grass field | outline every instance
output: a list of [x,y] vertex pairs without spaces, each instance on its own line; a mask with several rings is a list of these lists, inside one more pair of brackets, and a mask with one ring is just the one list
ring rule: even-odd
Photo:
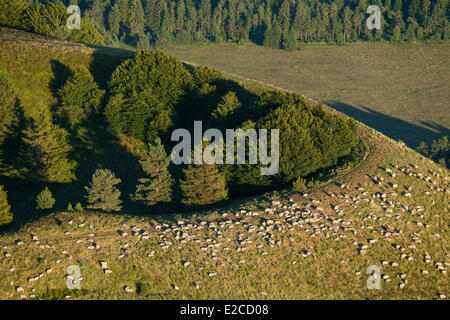
[[[0,237],[2,252],[0,260],[0,299],[40,299],[64,290],[66,286],[68,265],[80,266],[83,292],[79,297],[65,292],[66,299],[339,299],[449,299],[448,270],[450,265],[449,242],[449,206],[448,171],[401,145],[362,126],[361,133],[370,146],[371,153],[361,166],[332,184],[303,195],[290,191],[268,194],[243,201],[237,201],[231,206],[215,211],[174,215],[140,216],[94,212],[56,212],[26,224],[18,231],[3,233]],[[380,266],[382,278],[380,290],[369,290],[366,285],[367,278],[366,269],[372,265]]]
[[[7,177],[0,177],[0,183],[13,192],[8,194],[14,211],[20,214],[12,225],[0,228],[0,299],[40,299],[51,298],[74,299],[376,299],[449,299],[448,269],[450,265],[449,240],[449,206],[450,194],[449,171],[405,146],[358,122],[359,135],[367,143],[369,151],[360,165],[345,171],[333,181],[302,193],[286,189],[232,202],[217,210],[168,214],[165,210],[153,215],[137,214],[129,209],[113,214],[91,211],[65,211],[68,199],[81,198],[80,191],[94,169],[101,166],[110,168],[129,182],[121,192],[126,195],[140,173],[136,168],[138,155],[132,150],[133,145],[109,133],[101,127],[91,134],[83,131],[75,133],[77,154],[82,162],[80,180],[69,186],[61,184],[50,186],[57,200],[57,210],[40,214],[34,210],[37,187],[12,181]],[[96,48],[22,35],[0,36],[0,66],[12,74],[27,112],[32,113],[37,104],[50,105],[56,101],[52,89],[64,79],[54,80],[56,75],[61,75],[61,66],[70,66],[78,62],[90,67],[101,84],[114,64],[131,53],[114,49]],[[65,291],[69,265],[80,266],[82,294]],[[372,265],[380,266],[382,279],[380,291],[367,289],[367,268]],[[245,86],[263,89],[264,85],[246,80]]]
[[359,43],[339,46],[335,45],[304,45],[298,50],[293,52],[266,48],[253,45],[229,45],[183,46],[170,47],[164,51],[182,60],[198,64],[211,66],[223,71],[277,86],[284,89],[298,92],[332,106],[338,110],[382,132],[395,140],[401,139],[413,148],[421,141],[429,142],[442,136],[450,134],[450,43],[418,45],[410,44],[391,44]]

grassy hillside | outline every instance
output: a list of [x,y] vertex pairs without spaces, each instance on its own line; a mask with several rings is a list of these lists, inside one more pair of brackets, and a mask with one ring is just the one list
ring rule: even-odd
[[[159,215],[141,216],[129,211],[119,214],[108,214],[97,212],[66,212],[62,210],[39,216],[32,211],[36,190],[27,185],[22,198],[11,199],[14,211],[19,211],[21,223],[0,233],[0,299],[70,298],[171,299],[430,299],[448,299],[449,235],[449,171],[359,122],[359,133],[371,149],[359,167],[341,172],[335,179],[303,194],[288,189],[233,202],[218,210],[168,215],[163,209]],[[131,53],[113,49],[89,47],[22,34],[8,36],[0,35],[0,68],[12,70],[26,108],[31,114],[35,103],[53,103],[52,82],[54,77],[53,64],[69,65],[81,62],[90,68],[101,86],[115,61],[120,61]],[[139,154],[132,150],[132,145],[113,136],[100,127],[95,133],[79,132],[78,150],[84,150],[79,156],[86,159],[80,180],[100,164],[132,179],[140,174],[136,167]],[[68,265],[77,265],[81,268],[82,294],[64,292]],[[371,265],[379,265],[384,278],[381,290],[368,290],[366,268]],[[69,188],[58,187],[54,198],[63,199],[58,208],[64,209],[64,195],[78,194],[82,185],[75,184]],[[244,85],[255,88],[265,87],[259,83],[249,81]],[[38,91],[43,100],[33,98]],[[6,187],[13,182],[4,177]]]
[[316,45],[303,45],[300,50],[290,52],[249,45],[175,46],[165,51],[182,60],[204,65],[208,65],[224,71],[280,87],[284,89],[303,93],[307,96],[332,106],[338,110],[382,132],[395,140],[401,139],[413,148],[421,141],[430,142],[442,136],[450,134],[450,112],[448,104],[450,97],[448,87],[450,68],[450,43],[420,45],[408,44],[391,44],[359,43],[338,46]]

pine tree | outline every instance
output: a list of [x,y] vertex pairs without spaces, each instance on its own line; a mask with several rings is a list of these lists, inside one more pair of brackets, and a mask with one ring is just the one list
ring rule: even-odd
[[199,165],[191,165],[186,169],[183,170],[185,176],[185,180],[180,180],[180,185],[183,195],[182,203],[189,206],[194,205],[210,205],[221,201],[227,199],[228,194],[225,178],[219,171],[214,164],[212,165],[203,164]]
[[290,29],[291,23],[290,19],[291,21],[290,5],[288,0],[284,0],[281,5],[278,16],[278,22],[281,28],[282,34],[283,34],[287,35]]
[[120,211],[122,207],[121,207],[120,192],[116,185],[120,183],[121,179],[115,177],[114,173],[108,169],[97,169],[92,178],[92,182],[90,183],[89,187],[85,187],[87,194],[85,197],[89,204],[86,208],[93,209],[99,209],[103,211]]
[[240,102],[235,92],[229,92],[223,96],[221,101],[211,115],[212,121],[212,126],[219,128],[224,128],[222,129],[231,128],[234,124],[234,119],[235,111],[240,108],[242,104]]
[[345,6],[343,14],[343,26],[344,40],[350,40],[351,36],[352,27],[353,27],[351,19],[352,15],[352,13],[351,9],[347,6]]
[[179,0],[176,5],[176,25],[176,30],[179,31],[183,30],[185,25],[185,19],[186,11],[185,4],[184,0]]
[[34,120],[29,122],[26,129],[23,132],[23,145],[21,153],[21,158],[25,165],[25,174],[35,181],[52,182],[69,182],[76,178],[74,172],[77,165],[75,161],[68,160],[68,157],[71,147],[68,141],[68,135],[67,131],[54,124],[49,111],[41,108]]
[[10,223],[13,219],[13,215],[10,210],[11,208],[7,200],[7,192],[2,188],[4,187],[0,185],[0,226],[6,224]]
[[199,12],[199,27],[203,34],[208,38],[211,36],[212,27],[211,20],[211,1],[209,0],[200,0],[199,9],[198,14]]
[[99,89],[98,86],[93,77],[87,68],[81,66],[75,68],[64,86],[60,89],[58,93],[61,102],[61,106],[58,110],[59,114],[73,126],[80,123],[88,117],[92,113],[99,113],[101,102],[104,92],[105,91]]
[[161,26],[164,7],[166,1],[154,0],[144,0],[144,10],[146,22],[145,25],[151,31],[152,37],[157,38],[161,32]]
[[391,41],[395,42],[399,42],[401,38],[401,33],[400,28],[397,24],[394,28],[392,38],[391,36]]
[[135,35],[142,36],[144,33],[145,24],[145,20],[144,11],[142,5],[141,0],[130,0],[128,12],[129,12],[128,17],[128,24],[130,28],[130,35],[135,36]]
[[170,202],[172,199],[172,187],[173,181],[168,170],[168,167],[170,163],[170,158],[166,153],[160,139],[157,138],[154,144],[149,144],[149,149],[147,153],[147,159],[140,161],[143,170],[147,176],[138,180],[140,184],[137,185],[137,189],[134,195],[130,195],[133,201],[143,201],[146,205],[151,206],[161,202]]
[[56,201],[53,197],[51,191],[47,188],[49,187],[45,187],[45,189],[40,192],[37,196],[36,201],[37,204],[36,209],[46,210],[47,209],[52,209]]

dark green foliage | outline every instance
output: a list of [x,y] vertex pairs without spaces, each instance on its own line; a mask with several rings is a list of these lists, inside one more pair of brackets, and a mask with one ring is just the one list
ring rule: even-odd
[[[205,128],[216,128],[269,129],[279,129],[281,141],[280,152],[281,156],[279,173],[273,176],[262,176],[260,170],[263,165],[199,165],[171,167],[171,173],[179,180],[185,170],[180,185],[185,206],[208,205],[227,199],[229,190],[231,195],[256,192],[291,185],[294,180],[314,173],[318,170],[336,165],[338,159],[349,155],[357,142],[355,124],[340,116],[329,114],[298,95],[275,92],[262,93],[257,90],[248,90],[236,82],[226,78],[219,72],[207,67],[184,67],[182,63],[157,51],[138,51],[132,58],[122,63],[112,74],[107,88],[106,81],[101,82],[104,88],[108,90],[109,100],[104,114],[109,122],[118,132],[137,138],[120,137],[121,146],[110,132],[106,134],[100,117],[94,119],[99,122],[83,121],[89,114],[99,113],[102,93],[86,68],[76,68],[58,93],[60,100],[59,111],[78,130],[71,130],[71,141],[81,164],[78,174],[81,180],[93,171],[92,166],[103,167],[121,166],[126,161],[130,168],[139,168],[136,157],[127,151],[133,149],[142,151],[142,142],[152,142],[159,137],[155,144],[151,144],[146,160],[141,161],[144,176],[131,174],[119,169],[120,177],[126,177],[123,190],[128,194],[135,192],[130,198],[150,206],[173,201],[179,194],[172,195],[172,180],[168,171],[169,159],[165,151],[173,147],[167,139],[173,128],[192,128],[193,120],[202,120]],[[40,182],[68,182],[74,179],[75,163],[68,159],[72,149],[68,142],[68,133],[53,123],[51,115],[47,108],[42,108],[23,132],[23,145],[21,154],[29,180]],[[95,173],[87,194],[88,208],[109,211],[121,210],[120,191],[115,187],[120,181],[108,170],[100,170]],[[117,153],[117,159],[102,159],[106,147]],[[16,96],[5,89],[0,94],[5,96],[9,107]],[[119,149],[125,144],[127,149],[124,153]],[[81,205],[77,204],[74,209],[82,211]],[[73,199],[62,199],[66,204]],[[139,177],[137,190],[133,190]],[[111,140],[104,145],[102,140]]]
[[19,107],[19,101],[16,93],[13,87],[9,77],[5,72],[0,72],[0,115],[1,113],[0,122],[0,148],[7,137],[12,135],[17,128],[19,121],[18,111]]
[[115,70],[109,83],[111,95],[106,111],[106,116],[113,127],[120,132],[147,141],[153,141],[156,137],[166,133],[173,124],[174,107],[192,86],[192,77],[181,63],[159,51],[138,51],[134,57],[126,61]]
[[0,25],[24,29],[28,31],[62,39],[95,44],[105,44],[102,35],[90,24],[85,19],[81,19],[81,29],[76,29],[70,30],[67,26],[67,22],[69,15],[65,6],[61,4],[48,3],[44,5],[39,4],[35,6],[29,6],[26,2],[19,0],[0,0]]
[[438,140],[433,141],[431,145],[429,145],[424,142],[420,143],[416,150],[423,155],[437,162],[445,167],[450,168],[450,143],[447,136],[445,136]]
[[87,208],[92,209],[98,209],[104,211],[120,211],[122,207],[121,206],[122,201],[120,199],[121,191],[115,186],[120,183],[121,179],[115,177],[114,173],[107,169],[97,169],[92,178],[92,182],[90,183],[89,187],[85,187],[87,194],[85,197],[89,205],[88,204]]
[[27,2],[23,0],[0,0],[0,25],[15,28],[20,28],[22,25],[22,21],[23,15],[25,11],[29,6]]
[[288,182],[300,176],[306,176],[320,168],[336,164],[338,158],[350,153],[352,147],[357,143],[356,130],[353,125],[341,117],[324,112],[320,106],[312,106],[307,103],[304,98],[298,95],[278,92],[265,94],[262,100],[262,104],[269,104],[276,109],[257,122],[256,127],[270,129],[275,128],[280,130],[280,170],[278,175],[284,182]]
[[0,226],[6,224],[10,223],[13,219],[13,215],[10,210],[11,208],[7,200],[7,192],[2,188],[4,187],[0,185]]
[[139,180],[135,194],[130,197],[134,201],[141,201],[147,205],[150,206],[163,202],[171,202],[172,198],[172,187],[173,181],[168,170],[171,159],[166,153],[160,139],[158,137],[153,144],[149,144],[149,148],[146,159],[140,161],[143,170],[146,174],[146,177]]
[[[352,0],[326,1],[309,0],[269,1],[241,0],[237,1],[225,0],[120,0],[110,1],[92,0],[82,2],[85,14],[105,37],[109,45],[123,42],[144,49],[148,42],[157,46],[166,46],[172,44],[190,44],[194,42],[215,42],[230,41],[240,43],[250,41],[274,48],[295,49],[298,41],[332,42],[371,41],[415,41],[412,39],[435,40],[448,39],[449,5],[447,0],[431,1],[427,0],[393,1],[377,1],[373,2]],[[366,26],[366,10],[369,4],[379,5],[382,11],[383,30],[369,30]],[[407,21],[413,18],[418,27]]]
[[198,206],[214,204],[223,200],[227,199],[228,193],[226,186],[225,178],[216,167],[215,165],[209,165],[203,164],[201,165],[191,165],[186,169],[183,170],[185,176],[185,180],[180,180],[180,185],[183,195],[182,203],[188,206]]
[[36,201],[37,204],[36,209],[44,210],[48,209],[52,209],[56,201],[53,197],[51,191],[47,188],[49,187],[45,187],[45,189],[40,192],[37,196]]
[[37,299],[42,300],[65,300],[67,296],[79,298],[80,297],[82,297],[85,292],[84,290],[80,289],[70,289],[64,288],[66,289],[48,289],[45,293],[38,296]]
[[[273,48],[296,49],[298,41],[331,42],[336,43],[358,41],[405,41],[444,40],[449,38],[449,2],[445,0],[376,1],[372,3],[365,1],[347,0],[335,1],[297,0],[282,1],[226,0],[124,0],[104,1],[100,0],[80,1],[83,19],[81,29],[70,32],[61,27],[65,24],[65,13],[62,6],[55,4],[40,5],[28,8],[24,0],[0,0],[0,24],[24,28],[24,22],[32,31],[77,41],[99,44],[103,42],[102,34],[108,44],[118,45],[124,43],[146,50],[148,45],[165,46],[172,44],[190,44],[194,42],[221,42],[225,40],[241,43],[249,40]],[[366,10],[369,4],[379,5],[382,11],[382,29],[371,31],[366,26]]]
[[223,96],[221,101],[218,105],[216,109],[212,112],[211,117],[212,127],[225,129],[228,128],[233,128],[235,124],[236,120],[236,116],[235,112],[242,106],[235,92],[230,92]]
[[[257,129],[267,129],[269,138],[271,129],[278,129],[280,133],[279,140],[280,167],[278,173],[273,176],[260,176],[259,171],[260,166],[239,166],[230,174],[231,180],[238,185],[243,185],[248,190],[247,186],[257,186],[264,187],[272,185],[282,185],[302,176],[306,176],[320,169],[335,165],[340,157],[350,154],[354,146],[358,143],[355,124],[351,120],[346,120],[342,117],[324,112],[320,105],[310,105],[301,95],[279,92],[266,92],[262,97],[258,107],[262,110],[270,110],[266,115],[259,118],[253,126]],[[267,146],[271,146],[270,140]]]
[[30,121],[22,134],[23,146],[22,145],[21,158],[25,167],[25,173],[32,181],[51,182],[69,182],[75,179],[75,170],[77,163],[68,159],[71,148],[68,139],[68,132],[52,122],[52,118],[48,110],[43,109],[39,111],[34,120]]
[[58,110],[59,115],[73,126],[79,124],[88,117],[91,113],[99,113],[102,99],[104,91],[100,90],[94,80],[94,79],[89,70],[83,67],[77,67],[69,78],[64,86],[58,91],[61,105]]

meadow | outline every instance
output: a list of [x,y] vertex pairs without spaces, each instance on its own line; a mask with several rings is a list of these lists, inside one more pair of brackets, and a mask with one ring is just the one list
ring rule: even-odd
[[306,96],[326,104],[374,128],[395,140],[401,139],[411,147],[416,147],[420,141],[430,142],[450,133],[450,93],[448,84],[450,80],[450,43],[437,44],[401,44],[361,43],[337,45],[303,44],[300,49],[293,51],[271,49],[250,44],[246,45],[225,44],[221,45],[186,45],[169,47],[164,51],[183,61],[214,67],[222,71],[268,84],[290,91],[300,92]]

